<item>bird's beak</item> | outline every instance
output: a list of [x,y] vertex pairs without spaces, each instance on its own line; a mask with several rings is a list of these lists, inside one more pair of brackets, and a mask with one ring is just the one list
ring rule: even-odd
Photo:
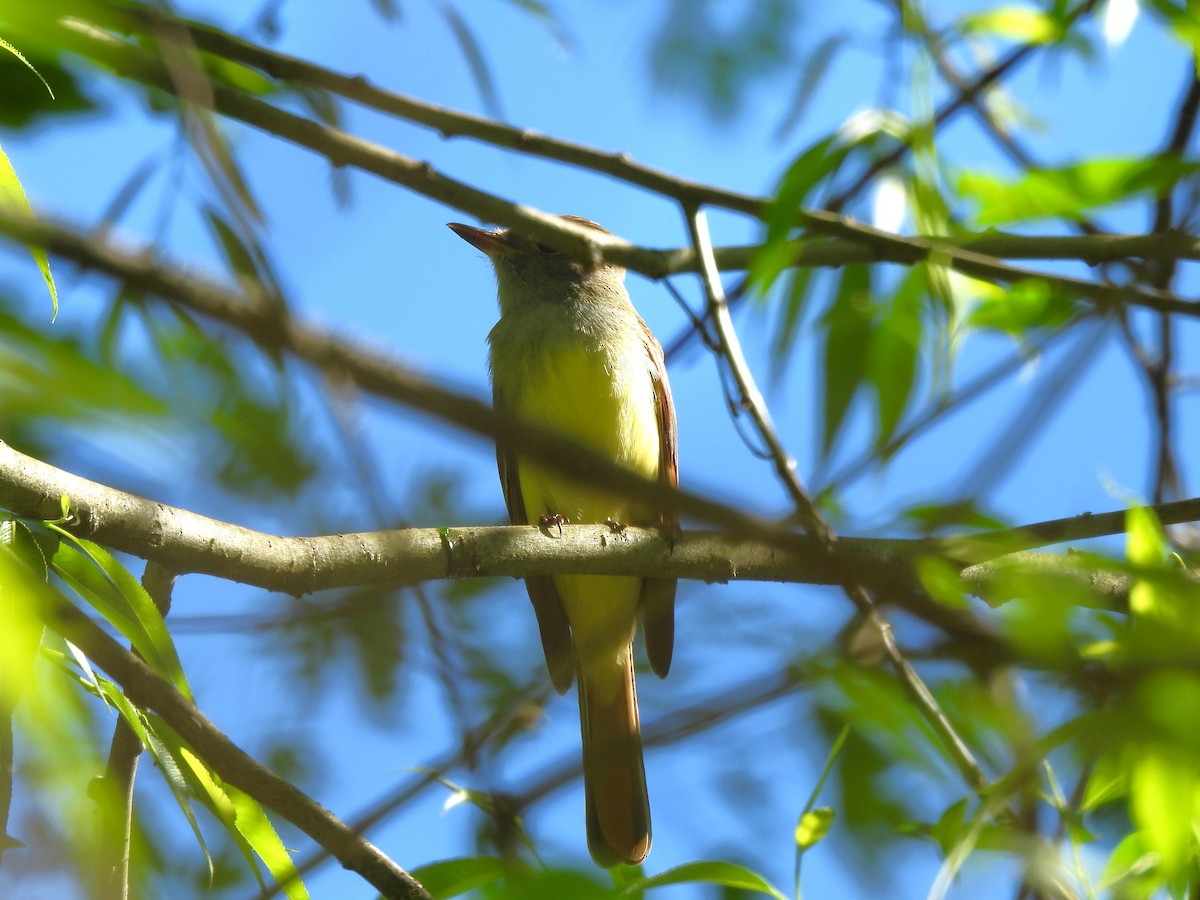
[[460,237],[490,257],[511,252],[512,248],[506,239],[506,231],[492,231],[460,223],[448,223],[448,227]]

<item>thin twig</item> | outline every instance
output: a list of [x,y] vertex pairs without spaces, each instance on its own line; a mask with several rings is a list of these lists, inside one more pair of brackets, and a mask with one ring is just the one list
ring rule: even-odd
[[[785,450],[743,355],[729,316],[718,271],[713,258],[706,218],[701,209],[684,208],[694,249],[702,262],[702,273],[710,314],[723,354],[738,385],[742,407],[750,415],[769,450],[777,473],[794,501],[801,522],[826,552],[832,552],[838,541],[799,481],[794,460]],[[842,586],[847,596],[879,636],[885,652],[902,685],[922,715],[938,735],[947,752],[967,783],[975,790],[987,786],[987,779],[975,758],[921,678],[905,658],[888,623],[865,588],[855,581],[845,581]]]
[[706,216],[702,209],[685,207],[684,211],[694,250],[701,264],[701,274],[707,298],[707,317],[713,324],[722,357],[728,366],[738,390],[738,410],[746,412],[751,418],[768,451],[777,475],[795,506],[803,527],[823,543],[830,541],[830,535],[811,498],[800,481],[795,460],[784,448],[761,393],[750,370],[731,320],[720,277],[713,254]]

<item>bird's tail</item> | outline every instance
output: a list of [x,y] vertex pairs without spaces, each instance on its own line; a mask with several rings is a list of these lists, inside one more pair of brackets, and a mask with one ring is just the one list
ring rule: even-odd
[[597,864],[607,868],[618,864],[637,865],[648,855],[651,843],[650,813],[644,768],[631,648],[624,655],[619,676],[614,678],[608,673],[589,673],[581,667],[578,678],[583,756],[583,765],[589,851]]

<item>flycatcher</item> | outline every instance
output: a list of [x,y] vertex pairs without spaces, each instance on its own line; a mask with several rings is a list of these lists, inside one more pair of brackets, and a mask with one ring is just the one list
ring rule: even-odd
[[[490,231],[454,222],[449,228],[490,257],[497,278],[500,319],[488,336],[494,407],[521,420],[554,430],[633,471],[672,485],[677,483],[677,426],[661,347],[635,310],[624,285],[625,270],[610,264],[589,265],[509,230]],[[632,641],[641,618],[650,667],[660,677],[667,675],[673,651],[675,580],[626,576],[544,576],[525,579],[554,688],[564,694],[577,671],[589,851],[598,865],[639,864],[650,851],[651,831],[632,658]],[[511,523],[617,523],[677,529],[677,518],[603,488],[572,480],[508,450],[502,440],[497,445],[498,468]],[[584,218],[562,217],[607,234],[603,228]]]

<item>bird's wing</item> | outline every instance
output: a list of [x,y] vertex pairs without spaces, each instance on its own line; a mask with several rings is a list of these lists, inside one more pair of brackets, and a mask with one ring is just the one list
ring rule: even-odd
[[[674,639],[674,608],[676,592],[676,580],[667,578],[648,578],[644,581],[640,604],[647,654],[652,670],[660,677],[666,677],[672,660]],[[678,485],[678,438],[676,418],[662,348],[641,319],[644,346],[649,360],[657,414],[660,447],[659,480],[673,486]],[[658,513],[656,524],[672,537],[679,531],[678,514],[673,511]]]

